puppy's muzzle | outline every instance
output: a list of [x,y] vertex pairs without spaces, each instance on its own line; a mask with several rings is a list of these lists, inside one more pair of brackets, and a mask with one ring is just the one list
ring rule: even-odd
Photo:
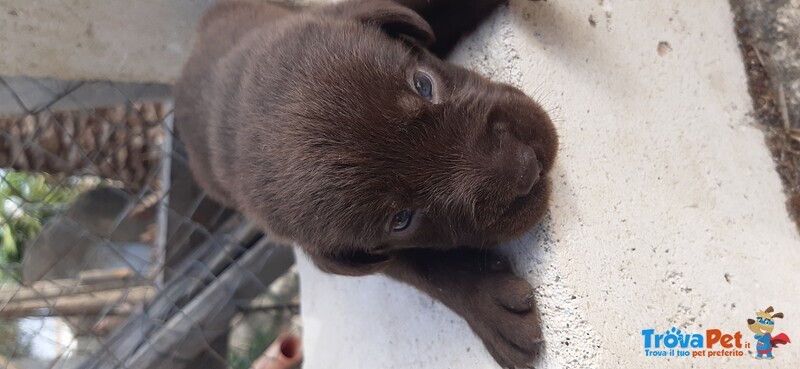
[[533,187],[540,179],[542,175],[542,166],[540,161],[538,160],[533,148],[523,145],[519,145],[517,156],[518,158],[518,165],[517,172],[519,173],[517,182],[513,187],[516,196],[519,197],[529,194]]

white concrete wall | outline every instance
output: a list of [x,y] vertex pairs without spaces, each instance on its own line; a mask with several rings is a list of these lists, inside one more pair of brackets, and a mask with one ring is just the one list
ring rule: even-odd
[[124,82],[154,82],[169,83],[175,80],[188,54],[196,25],[205,10],[214,0],[23,0],[0,0],[0,75],[11,76],[22,75],[70,80],[112,80]]
[[[724,0],[690,1],[541,1],[513,0],[460,49],[454,59],[497,80],[515,84],[545,104],[555,118],[562,141],[554,177],[553,211],[541,227],[504,249],[516,256],[517,269],[535,285],[544,326],[546,350],[536,368],[750,368],[760,364],[772,368],[797,368],[800,358],[800,239],[784,208],[785,197],[762,136],[750,115],[751,104],[728,3]],[[493,368],[497,367],[464,322],[433,299],[383,277],[350,278],[322,275],[301,258],[303,313],[305,323],[306,369],[438,368]],[[753,341],[744,321],[771,304],[787,317],[776,322],[776,332],[785,332],[798,342],[776,349],[773,361],[759,364],[752,358],[645,358],[641,329],[653,328],[661,332],[675,326],[692,333],[715,327],[727,332],[742,331],[746,342]]]

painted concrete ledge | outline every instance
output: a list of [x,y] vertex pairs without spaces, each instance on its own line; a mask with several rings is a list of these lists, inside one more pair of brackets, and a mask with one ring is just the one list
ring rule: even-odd
[[[543,101],[556,119],[562,143],[554,175],[553,210],[543,226],[504,248],[516,257],[518,270],[535,285],[544,324],[546,350],[536,368],[753,368],[753,358],[644,358],[641,330],[651,328],[662,331],[676,325],[687,332],[703,332],[708,328],[742,332],[751,339],[745,320],[771,304],[786,315],[777,328],[799,338],[800,306],[800,239],[787,214],[781,185],[763,140],[750,115],[751,103],[727,0],[642,2],[601,0],[594,2],[511,0],[511,6],[502,10],[460,49],[454,59],[497,80],[514,84]],[[306,352],[305,369],[493,368],[497,367],[464,322],[443,306],[408,287],[382,277],[350,278],[323,275],[300,258],[302,299]],[[796,368],[800,355],[797,343],[778,350],[769,368]]]
[[138,1],[116,0],[0,0],[0,75],[9,76],[26,75],[32,77],[46,77],[67,80],[112,80],[120,82],[151,82],[170,83],[177,77],[188,53],[197,23],[205,10],[215,0],[142,0]]
[[[65,80],[112,80],[116,82],[153,83],[170,84],[176,80],[191,48],[196,26],[207,8],[218,0],[0,0],[0,76],[24,76]],[[342,0],[264,0],[302,4]]]

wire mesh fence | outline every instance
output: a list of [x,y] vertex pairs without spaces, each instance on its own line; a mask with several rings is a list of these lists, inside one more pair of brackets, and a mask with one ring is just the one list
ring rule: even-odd
[[173,132],[172,109],[168,86],[123,84],[111,82],[74,82],[15,77],[0,78],[0,306],[0,368],[246,368],[281,331],[297,329],[297,281],[290,249],[276,245],[242,216],[207,199],[193,181],[179,137]]

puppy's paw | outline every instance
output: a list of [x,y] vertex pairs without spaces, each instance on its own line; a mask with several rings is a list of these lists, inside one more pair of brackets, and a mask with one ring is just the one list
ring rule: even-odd
[[483,341],[488,350],[499,364],[504,368],[529,368],[543,346],[543,338],[538,313],[535,305],[533,289],[527,281],[510,273],[489,274],[477,284],[478,293],[474,298],[472,306],[473,311],[468,320],[473,329]]

